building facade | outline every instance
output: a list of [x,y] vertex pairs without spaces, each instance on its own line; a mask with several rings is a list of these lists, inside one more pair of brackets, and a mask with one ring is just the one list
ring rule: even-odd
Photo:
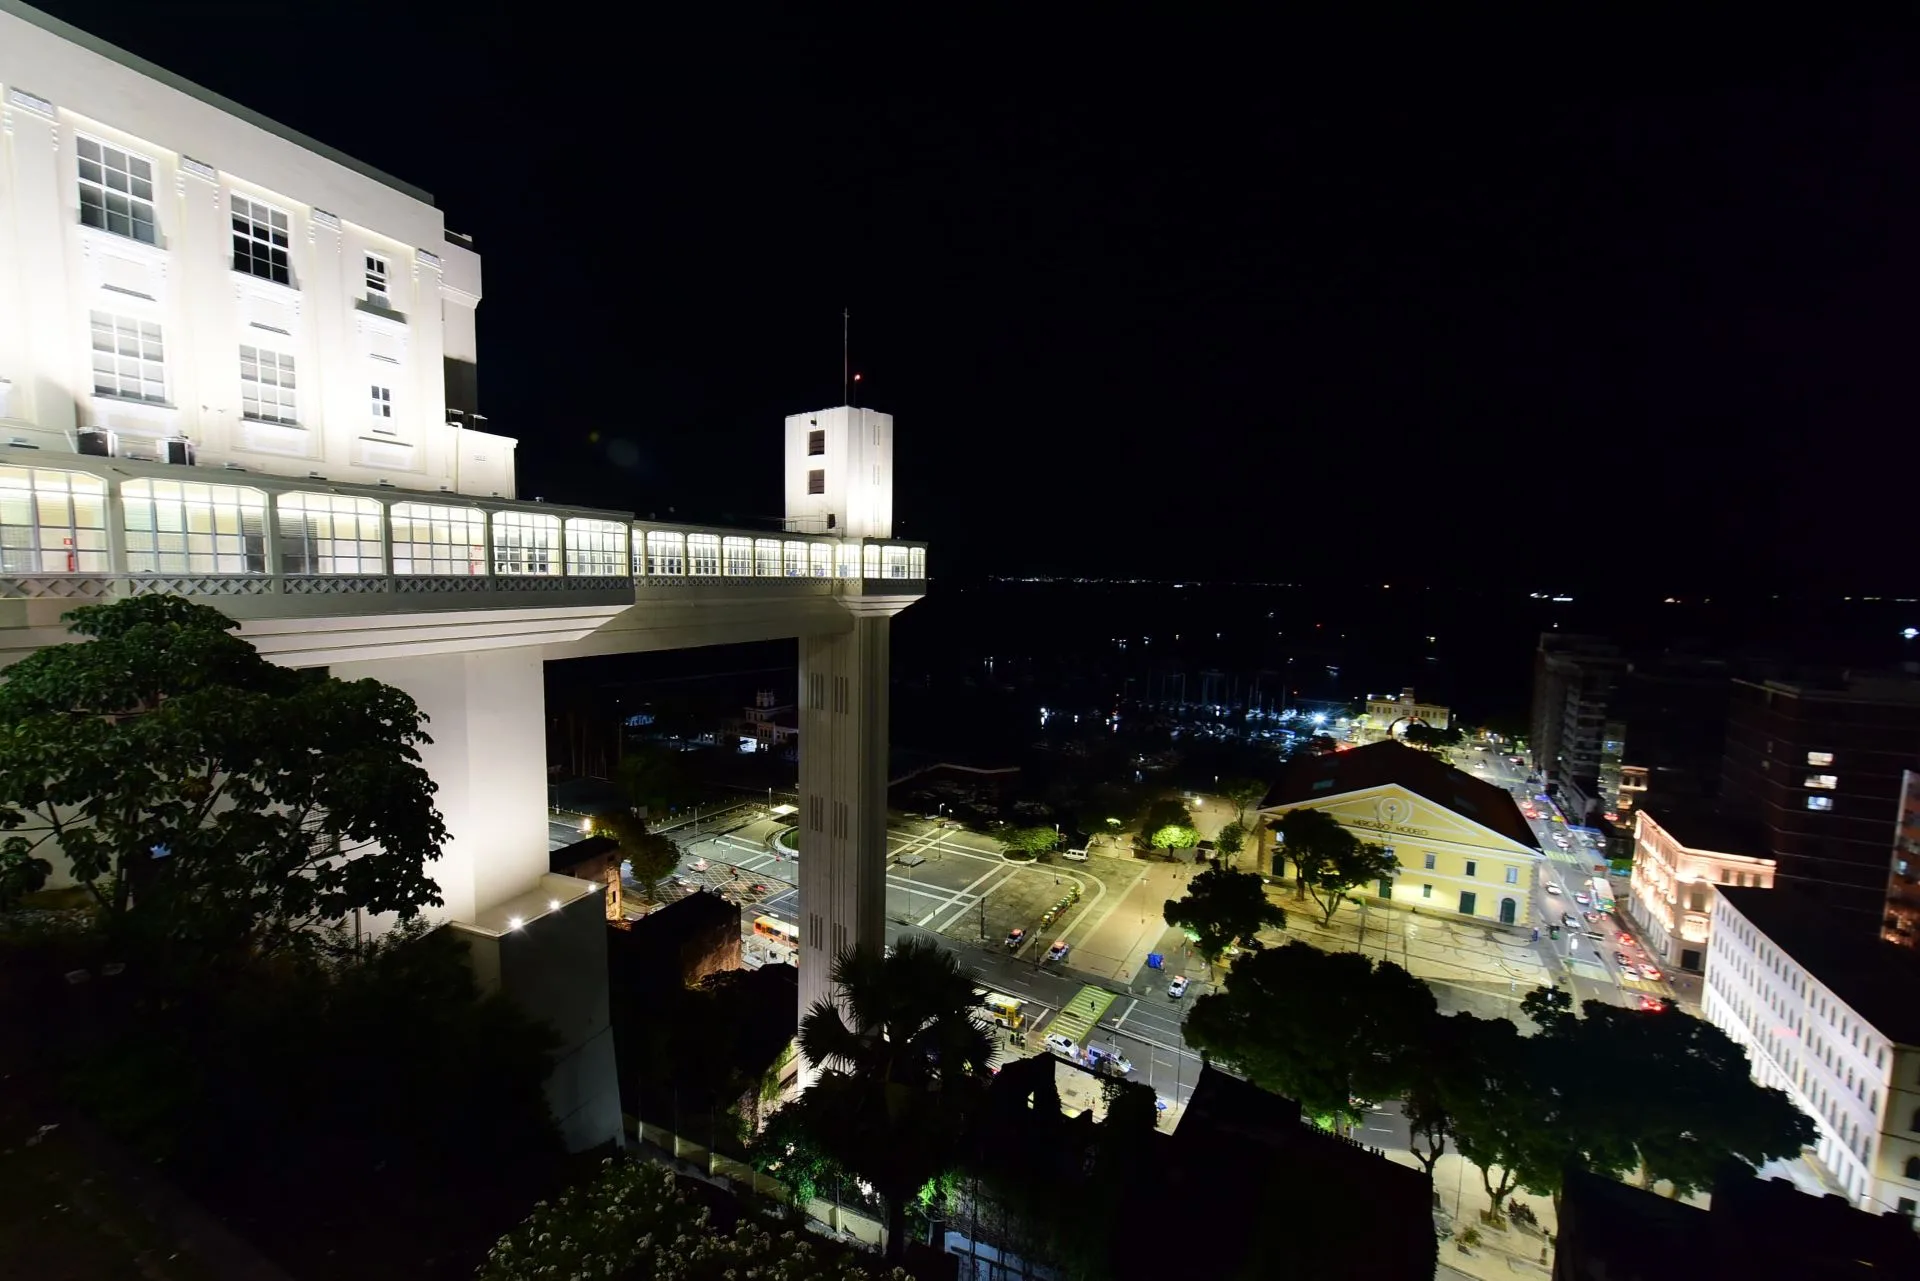
[[1360,840],[1388,847],[1400,869],[1392,881],[1355,889],[1355,893],[1405,907],[1523,928],[1536,924],[1532,907],[1542,854],[1529,828],[1506,792],[1451,767],[1430,754],[1390,741],[1313,758],[1297,758],[1260,806],[1257,832],[1276,875],[1284,875],[1285,847],[1272,826],[1291,810],[1309,808],[1324,811]]
[[1890,866],[1882,938],[1912,949],[1920,949],[1920,771],[1904,771],[1900,805]]
[[478,428],[476,311],[482,295],[480,259],[463,237],[449,234],[429,195],[45,16],[0,4],[0,299],[0,447],[45,458],[83,453],[418,490],[513,498],[515,441]]
[[1365,704],[1365,722],[1362,732],[1362,741],[1369,742],[1390,738],[1402,738],[1410,725],[1419,724],[1441,731],[1450,726],[1450,709],[1442,705],[1427,703],[1417,700],[1413,687],[1407,687],[1397,696],[1369,696]]
[[1627,663],[1614,645],[1597,637],[1546,633],[1541,636],[1536,650],[1531,744],[1534,768],[1547,788],[1554,793],[1571,822],[1589,826],[1599,812],[1601,764],[1605,744],[1609,705],[1614,696],[1615,686]]
[[1716,888],[1725,885],[1771,889],[1775,867],[1772,859],[1722,848],[1744,843],[1724,824],[1674,805],[1663,808],[1664,822],[1650,810],[1640,810],[1634,820],[1634,849],[1627,912],[1641,928],[1643,941],[1667,969],[1701,973],[1707,960]]
[[1790,890],[1722,887],[1716,897],[1703,995],[1703,1015],[1746,1049],[1757,1083],[1782,1090],[1819,1127],[1815,1150],[1820,1166],[1852,1204],[1875,1213],[1893,1211],[1912,1221],[1920,1204],[1920,956],[1869,937],[1837,931],[1825,905]]
[[1725,803],[1754,814],[1767,831],[1768,853],[1778,861],[1780,883],[1822,899],[1854,921],[1854,927],[1875,937],[1884,931],[1890,840],[1898,822],[1905,771],[1920,761],[1920,679],[1905,673],[1870,676],[1852,675],[1830,681],[1734,681],[1720,792]]

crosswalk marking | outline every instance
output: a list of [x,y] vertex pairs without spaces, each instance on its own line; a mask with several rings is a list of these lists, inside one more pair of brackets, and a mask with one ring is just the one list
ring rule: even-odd
[[1106,989],[1089,985],[1080,989],[1047,1028],[1048,1033],[1065,1035],[1077,1043],[1084,1041],[1117,998],[1117,994]]

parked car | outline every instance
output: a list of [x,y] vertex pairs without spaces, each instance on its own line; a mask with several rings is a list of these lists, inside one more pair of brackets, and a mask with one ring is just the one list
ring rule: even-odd
[[703,857],[695,860],[687,866],[694,872],[705,872],[709,870],[710,864],[708,860]]
[[1615,951],[1612,956],[1617,966],[1624,966],[1628,963],[1628,959],[1625,954],[1619,951]]
[[1012,928],[1005,939],[1005,948],[1010,951],[1016,951],[1024,943],[1026,936],[1025,930],[1021,928]]
[[1103,1075],[1123,1077],[1132,1074],[1133,1066],[1127,1058],[1116,1050],[1095,1046],[1089,1048],[1087,1055],[1087,1064]]
[[1168,994],[1170,998],[1177,999],[1182,997],[1187,989],[1189,981],[1187,977],[1183,975],[1173,977],[1168,986]]
[[1069,955],[1070,948],[1068,943],[1063,939],[1054,942],[1049,949],[1045,959],[1048,963],[1062,961]]
[[1641,994],[1639,1003],[1639,1007],[1642,1011],[1651,1012],[1665,1012],[1668,1008],[1668,1004],[1664,999],[1648,994]]
[[1641,976],[1636,967],[1630,963],[1622,963],[1620,967],[1624,977],[1638,980]]
[[1045,1040],[1045,1047],[1049,1052],[1076,1062],[1080,1061],[1079,1045],[1072,1039],[1062,1034],[1055,1033],[1047,1036]]
[[1568,927],[1576,927],[1580,924],[1578,919],[1573,913],[1563,913],[1561,920],[1562,925]]
[[1642,976],[1647,979],[1656,981],[1663,978],[1663,974],[1652,963],[1642,962],[1640,966]]
[[1545,886],[1545,893],[1554,896],[1559,896],[1562,892],[1559,886],[1549,881]]
[[1591,901],[1588,895],[1584,892],[1577,892],[1574,897],[1576,902],[1585,908]]
[[1061,851],[1061,858],[1070,861],[1088,861],[1088,851],[1085,847],[1079,849],[1068,849]]

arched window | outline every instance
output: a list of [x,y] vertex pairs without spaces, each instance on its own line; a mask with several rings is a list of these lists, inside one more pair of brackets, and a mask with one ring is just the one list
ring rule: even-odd
[[776,539],[756,539],[755,544],[755,577],[780,577],[782,573],[782,542]]
[[679,577],[685,574],[685,536],[677,531],[649,530],[646,535],[647,571],[648,576],[662,576]]
[[707,577],[719,576],[721,563],[721,539],[719,535],[703,534],[688,535],[689,575]]
[[833,576],[833,567],[834,549],[831,543],[813,542],[809,547],[811,574],[814,577],[828,578]]
[[724,576],[732,578],[753,577],[753,541],[744,537],[726,537],[722,540]]
[[486,515],[481,509],[409,502],[394,505],[391,511],[393,572],[397,575],[479,576],[487,573],[486,546]]
[[881,548],[876,545],[866,545],[863,550],[863,574],[866,579],[879,579],[881,575]]
[[7,574],[80,573],[107,573],[110,569],[106,538],[106,481],[85,473],[34,468],[0,467],[0,571]]
[[545,576],[560,572],[561,521],[558,517],[540,513],[504,511],[492,515],[494,572],[498,574],[521,576]]
[[1516,923],[1517,909],[1516,901],[1510,897],[1504,897],[1501,901],[1499,912],[1499,921],[1504,924],[1512,924]]
[[586,518],[570,518],[565,523],[566,571],[569,575],[626,577],[629,573],[628,554],[629,529],[624,523]]
[[262,491],[235,486],[140,478],[124,482],[120,488],[125,522],[128,571],[137,574],[256,574],[265,572],[265,496]]
[[380,504],[373,499],[340,494],[295,492],[278,494],[275,501],[279,525],[280,572],[296,575],[381,575],[385,574]]
[[908,550],[905,546],[888,545],[883,550],[884,577],[891,579],[904,579],[908,577]]

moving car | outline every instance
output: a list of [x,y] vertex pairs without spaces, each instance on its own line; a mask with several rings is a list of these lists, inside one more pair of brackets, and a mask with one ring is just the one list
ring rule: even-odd
[[1566,927],[1576,927],[1580,924],[1578,919],[1573,913],[1563,913],[1561,919],[1562,925]]
[[1549,881],[1545,886],[1545,891],[1548,895],[1559,896],[1562,892],[1559,886]]
[[1590,903],[1590,897],[1584,891],[1577,892],[1574,896],[1576,902],[1584,907]]
[[1125,1077],[1133,1072],[1133,1066],[1127,1058],[1116,1050],[1095,1046],[1088,1049],[1087,1056],[1088,1065],[1104,1075]]
[[1633,938],[1627,933],[1623,931],[1617,933],[1617,938],[1620,943],[1631,948],[1637,946]]
[[1048,962],[1055,962],[1065,960],[1070,950],[1069,944],[1062,938],[1054,942],[1049,949],[1045,959]]
[[1619,951],[1614,951],[1613,956],[1616,965],[1625,967],[1628,963],[1628,959],[1625,954]]
[[1640,968],[1642,976],[1649,980],[1659,980],[1664,976],[1652,963],[1642,962]]
[[1642,976],[1634,965],[1630,963],[1622,963],[1620,967],[1624,977],[1629,978],[1638,979]]
[[1016,951],[1024,943],[1026,936],[1025,929],[1016,927],[1010,930],[1005,940],[1005,948],[1010,951]]
[[1049,1052],[1077,1063],[1080,1058],[1077,1042],[1063,1034],[1053,1033],[1045,1037],[1045,1047]]
[[1170,982],[1168,988],[1168,994],[1170,998],[1177,999],[1181,998],[1187,989],[1189,981],[1186,976],[1180,975],[1173,978]]
[[1668,1004],[1664,999],[1648,994],[1642,994],[1639,1003],[1639,1007],[1642,1011],[1651,1012],[1665,1012],[1668,1008]]

